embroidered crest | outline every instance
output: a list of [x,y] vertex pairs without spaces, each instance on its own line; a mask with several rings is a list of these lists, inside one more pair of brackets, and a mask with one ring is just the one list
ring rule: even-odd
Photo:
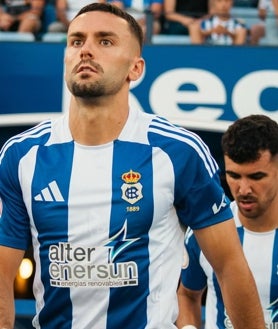
[[122,199],[126,201],[131,204],[133,204],[143,198],[142,191],[142,186],[140,182],[139,181],[141,177],[141,174],[137,172],[130,170],[130,171],[123,174],[121,178],[122,178],[125,183],[121,186],[122,192]]

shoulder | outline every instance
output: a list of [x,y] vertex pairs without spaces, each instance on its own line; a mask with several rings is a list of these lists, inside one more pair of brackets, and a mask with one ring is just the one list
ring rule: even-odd
[[[197,134],[182,127],[177,125],[175,125],[164,118],[156,116],[153,116],[148,129],[149,138],[150,142],[154,143],[161,144],[171,141],[172,143],[176,143],[176,145],[188,147],[198,150],[200,149],[205,152],[208,152],[208,147],[203,141]],[[161,143],[158,142],[161,141]]]
[[51,130],[51,121],[47,120],[49,121],[44,121],[37,125],[25,131],[10,138],[3,146],[0,152],[0,163],[7,153],[12,152],[16,152],[18,156],[23,156],[25,152],[27,152],[33,145],[38,144],[45,143],[49,137]]
[[168,155],[174,162],[181,161],[185,163],[189,160],[193,167],[196,163],[203,164],[206,169],[211,173],[212,177],[218,169],[218,165],[212,156],[208,147],[204,141],[197,134],[179,126],[174,125],[164,118],[158,117],[153,117],[148,128],[148,139],[151,146],[160,148],[161,149],[168,154]]

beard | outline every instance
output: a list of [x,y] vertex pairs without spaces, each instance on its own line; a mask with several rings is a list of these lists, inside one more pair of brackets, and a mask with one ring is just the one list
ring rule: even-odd
[[[117,94],[121,89],[123,85],[125,80],[124,79],[121,81],[113,80],[108,83],[104,81],[99,81],[89,82],[91,81],[84,82],[86,81],[80,82],[74,81],[68,82],[68,88],[73,95],[73,96],[78,97],[85,99],[92,99],[99,98],[103,96],[109,96]],[[85,76],[82,77],[85,78]]]
[[77,97],[85,98],[93,98],[100,97],[104,95],[105,95],[105,88],[104,86],[100,84],[95,82],[93,83],[81,83],[73,82],[69,88],[73,95]]

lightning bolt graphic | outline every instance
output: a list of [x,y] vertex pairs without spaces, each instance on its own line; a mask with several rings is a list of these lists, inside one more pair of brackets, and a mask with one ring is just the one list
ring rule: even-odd
[[277,321],[276,316],[278,316],[278,298],[273,302],[271,303],[267,309],[270,310],[271,310],[271,319],[273,322]]
[[127,219],[120,230],[120,231],[110,238],[106,244],[103,246],[109,247],[110,251],[109,256],[109,262],[113,262],[116,257],[120,253],[131,244],[140,238],[131,239],[127,239],[126,237],[127,233]]

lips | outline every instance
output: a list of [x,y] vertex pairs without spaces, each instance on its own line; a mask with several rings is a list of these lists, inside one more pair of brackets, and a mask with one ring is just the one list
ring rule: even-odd
[[79,67],[77,71],[77,73],[86,72],[84,73],[92,72],[96,72],[96,69],[90,66],[83,66],[83,65]]
[[242,201],[238,201],[238,203],[241,209],[246,211],[250,211],[252,209],[256,206],[256,202],[252,200],[240,200]]

